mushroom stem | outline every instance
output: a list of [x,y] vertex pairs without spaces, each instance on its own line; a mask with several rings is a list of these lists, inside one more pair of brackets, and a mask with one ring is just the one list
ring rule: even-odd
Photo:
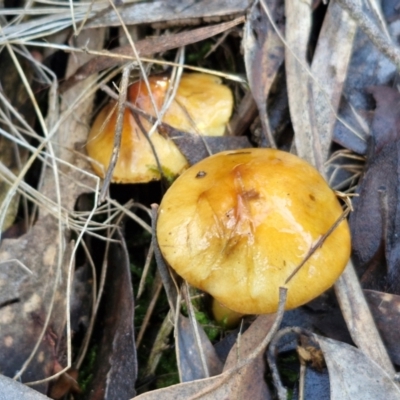
[[212,302],[212,313],[214,318],[217,323],[225,329],[231,329],[237,327],[244,316],[244,314],[234,311],[225,306],[215,299],[213,297]]

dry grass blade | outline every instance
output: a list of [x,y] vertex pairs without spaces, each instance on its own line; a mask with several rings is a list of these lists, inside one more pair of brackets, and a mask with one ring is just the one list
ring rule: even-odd
[[[65,5],[66,4],[60,2],[61,7],[52,8],[48,7],[39,8],[31,7],[12,9],[4,9],[0,10],[0,16],[5,16],[10,14],[19,16],[19,18],[11,23],[5,24],[0,30],[0,43],[1,45],[19,42],[24,43],[31,40],[44,38],[68,28],[71,26],[71,13]],[[82,3],[81,5],[74,7],[74,16],[76,23],[81,21],[86,17],[87,5]],[[91,15],[94,15],[96,10],[100,10],[104,8],[105,4],[97,3]],[[30,15],[39,15],[41,17],[33,19],[29,18]],[[26,20],[22,18],[27,17]]]
[[[58,167],[54,163],[56,162],[55,151],[50,152],[52,156],[53,168],[46,173],[46,177],[41,191],[47,199],[52,199],[56,202],[58,213],[58,222],[56,222],[59,233],[54,244],[57,248],[55,255],[58,255],[58,259],[57,277],[61,273],[62,257],[63,252],[62,245],[65,235],[68,235],[67,231],[62,227],[62,219],[61,215],[62,205],[68,210],[72,209],[79,190],[74,184],[74,190],[68,189],[68,184],[58,172]],[[70,287],[72,279],[72,273],[76,248],[69,252],[69,261],[65,260],[68,267],[67,271],[64,270],[63,274],[67,273],[67,276],[63,278],[67,284],[66,300],[70,298]],[[66,317],[68,358],[66,368],[57,374],[60,374],[71,366],[71,349],[70,326],[69,317],[70,319],[69,301],[67,301],[66,308],[63,313]],[[80,164],[72,161],[70,153],[63,153],[62,149],[57,148],[57,154],[62,157],[64,161],[69,161],[76,165]],[[46,217],[46,213],[42,211],[36,226],[41,226]],[[46,318],[47,323],[44,326],[46,329],[50,319],[52,308],[51,305]],[[54,288],[54,296],[59,290],[57,283],[58,277],[53,286]],[[48,218],[47,223],[48,234],[52,234],[50,228],[51,222]],[[64,130],[69,128],[68,122],[73,124],[70,118],[63,127]],[[64,131],[60,129],[57,137],[60,141],[60,135],[62,138]],[[71,135],[68,130],[69,140],[74,140],[77,136]],[[84,118],[83,114],[87,111],[84,107],[81,110],[81,117]],[[49,120],[50,126],[56,126],[58,125]],[[57,134],[54,129],[48,136]],[[77,135],[79,128],[72,131]],[[22,368],[18,375],[23,374],[24,368]],[[25,368],[28,366],[29,358],[25,364]],[[59,308],[59,304],[55,303],[55,307]],[[84,228],[80,234],[83,234]],[[68,190],[68,194],[64,191]]]
[[[1,164],[0,176],[11,187],[0,207],[0,221],[4,217],[14,193],[18,192],[38,207],[38,216],[34,211],[32,219],[36,221],[32,229],[20,239],[2,242],[0,254],[3,272],[15,266],[15,261],[29,269],[37,279],[21,292],[20,303],[9,304],[18,316],[4,333],[10,332],[17,347],[20,339],[15,329],[21,332],[34,332],[28,340],[36,340],[27,347],[19,346],[18,353],[24,360],[23,365],[14,366],[13,371],[18,370],[16,377],[24,381],[31,380],[37,389],[45,392],[48,381],[62,374],[71,364],[70,293],[77,247],[86,232],[107,241],[107,236],[100,233],[115,227],[114,219],[117,215],[128,214],[146,229],[150,230],[147,224],[124,207],[111,200],[106,204],[110,216],[102,223],[92,221],[97,205],[96,198],[99,188],[99,179],[88,172],[88,159],[74,149],[87,139],[87,128],[91,116],[96,77],[88,80],[81,86],[63,96],[60,111],[55,74],[31,56],[29,51],[6,44],[30,100],[35,109],[44,137],[40,136],[19,114],[15,107],[1,92],[2,104],[1,116],[11,130],[1,129],[1,135],[32,154],[17,175]],[[33,64],[39,77],[50,86],[47,118],[43,116],[37,103],[36,92],[32,89],[16,54],[23,56]],[[50,334],[62,341],[65,327],[67,332],[66,345],[66,362],[57,366],[57,373],[53,374],[53,366],[47,364],[44,371],[37,364],[37,353],[44,354],[44,362],[48,364],[50,347],[43,349],[43,345]],[[37,190],[23,180],[28,169],[38,158],[43,164],[43,173]],[[88,211],[75,213],[74,208],[78,196],[85,192],[94,193],[94,206]],[[88,31],[78,39],[77,46],[82,46],[89,39],[94,49],[103,47],[103,33],[99,31]],[[90,58],[87,54],[70,58],[69,73]],[[38,299],[32,306],[28,314],[17,310],[33,297]],[[70,242],[71,229],[77,233],[77,243]],[[29,143],[30,136],[39,142],[36,147]],[[99,216],[105,209],[99,209]],[[50,354],[53,360],[54,351]],[[14,118],[16,123],[10,124]]]
[[141,343],[143,338],[151,316],[153,312],[156,305],[156,303],[159,298],[161,291],[163,287],[161,279],[159,274],[157,274],[155,280],[154,285],[155,289],[153,289],[153,296],[149,304],[141,326],[136,338],[136,347],[139,347]]

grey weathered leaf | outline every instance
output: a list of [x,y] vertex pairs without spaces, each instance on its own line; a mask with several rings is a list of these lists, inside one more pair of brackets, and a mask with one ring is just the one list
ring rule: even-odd
[[22,400],[20,399],[29,400],[45,400],[50,398],[24,385],[19,382],[1,375],[0,376],[0,400]]
[[383,397],[387,400],[398,400],[400,397],[400,389],[391,376],[377,364],[360,351],[356,347],[319,336],[313,335],[323,351],[327,367],[328,367],[330,380],[331,400],[352,400],[356,399],[371,400],[379,399]]
[[295,135],[295,143],[297,154],[321,170],[323,163],[322,157],[320,151],[320,142],[316,127],[313,123],[313,113],[312,100],[310,86],[309,65],[308,61],[309,41],[312,25],[312,1],[309,0],[300,2],[285,2],[286,22],[286,38],[287,46],[285,50],[285,63],[290,113]]
[[398,328],[400,325],[400,296],[371,290],[364,290],[364,293],[367,299],[375,320],[392,361],[395,365],[400,365],[400,349],[399,345],[400,341],[400,332]]
[[0,309],[4,304],[9,304],[13,302],[18,301],[20,297],[23,292],[24,288],[29,280],[33,279],[32,274],[27,268],[15,261],[3,264],[2,254],[0,254]]
[[212,154],[227,150],[232,150],[253,147],[247,137],[242,136],[238,137],[234,136],[228,136],[216,137],[204,136],[182,133],[175,131],[171,138],[189,162],[191,166]]
[[[366,88],[373,86],[391,86],[396,73],[396,66],[383,54],[376,47],[364,33],[359,29],[357,32],[353,47],[352,55],[348,70],[347,77],[343,90],[343,97],[340,105],[339,112],[340,117],[346,121],[354,130],[350,130],[339,121],[337,121],[334,131],[335,141],[339,143],[343,146],[360,154],[365,154],[367,150],[368,133],[370,125],[369,113],[374,107],[374,103],[366,91]],[[398,22],[400,11],[394,0],[387,0],[380,3],[390,31],[393,37],[397,37],[399,33]],[[375,14],[370,14],[369,10],[365,6],[364,11],[376,24],[379,24]],[[365,5],[365,2],[359,2]]]
[[[270,131],[267,113],[267,98],[279,68],[283,62],[284,54],[284,48],[283,44],[260,2],[255,1],[248,15],[247,21],[245,25],[243,43],[245,64],[251,92],[257,105],[264,134],[263,146],[274,146],[274,140]],[[283,5],[281,1],[277,0],[269,0],[264,2],[272,16],[277,27],[282,32],[284,27],[283,22]]]
[[[205,378],[204,372],[203,370],[198,348],[192,326],[189,319],[181,315],[180,315],[178,320],[177,333],[177,344],[179,347],[179,355],[180,359],[179,363],[182,382],[187,382]],[[199,334],[201,343],[201,351],[203,352],[210,376],[214,376],[221,373],[222,369],[222,365],[214,349],[203,328],[197,323],[197,327]]]
[[315,80],[311,81],[313,98],[312,106],[315,110],[313,114],[313,121],[320,138],[320,149],[323,161],[328,158],[332,140],[334,127],[337,119],[336,115],[342,93],[343,86],[346,79],[348,66],[352,54],[354,37],[356,32],[356,23],[336,2],[330,2],[326,13],[321,31],[319,35],[316,49],[313,57],[311,71]]
[[[195,1],[191,0],[162,1],[140,2],[136,2],[129,4],[125,4],[120,10],[123,21],[126,25],[145,24],[167,21],[170,26],[177,25],[187,22],[191,19],[195,22],[202,18],[211,18],[215,21],[216,19],[236,15],[244,14],[249,5],[248,0],[219,0],[218,2],[206,0]],[[110,10],[104,11],[100,13],[87,23],[85,27],[98,27],[121,26],[121,21],[111,7]]]
[[[27,382],[44,379],[52,374],[55,362],[56,348],[64,331],[66,319],[66,288],[70,251],[66,251],[61,265],[57,265],[57,253],[61,250],[59,245],[57,227],[55,221],[50,215],[40,219],[30,231],[18,239],[9,239],[2,241],[0,249],[0,258],[3,262],[0,267],[4,275],[12,279],[17,277],[11,273],[17,268],[21,268],[12,260],[18,259],[20,263],[33,273],[9,285],[18,289],[16,301],[4,305],[0,310],[0,369],[4,375],[12,377],[20,370],[32,352],[41,333],[44,328],[44,324],[51,305],[52,311],[51,325],[45,329],[44,338],[40,344],[35,357],[30,361],[21,377],[22,382]],[[36,390],[45,393],[47,389],[47,383],[35,386]],[[51,304],[54,293],[58,294]]]

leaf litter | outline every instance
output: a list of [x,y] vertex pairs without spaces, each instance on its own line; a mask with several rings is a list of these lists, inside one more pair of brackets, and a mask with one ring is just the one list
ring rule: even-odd
[[[121,6],[118,13],[109,2],[83,4],[30,7],[2,10],[1,64],[9,56],[20,94],[14,99],[3,79],[0,92],[1,156],[0,176],[3,184],[0,218],[3,235],[0,250],[0,372],[15,381],[0,376],[9,399],[19,390],[15,378],[32,385],[36,392],[26,387],[26,397],[41,398],[40,392],[59,398],[54,389],[76,390],[74,370],[84,371],[90,354],[95,354],[96,362],[85,390],[92,389],[86,398],[133,398],[138,374],[140,383],[141,354],[157,354],[146,378],[153,379],[165,348],[175,346],[181,384],[141,394],[142,398],[154,398],[162,393],[165,398],[214,398],[235,397],[274,398],[276,388],[267,385],[263,354],[275,315],[247,319],[250,327],[239,335],[224,364],[218,358],[214,345],[195,318],[197,307],[188,302],[188,316],[182,315],[180,305],[186,292],[167,268],[159,272],[169,299],[162,304],[158,294],[145,322],[145,343],[135,347],[134,309],[140,306],[135,304],[130,282],[129,264],[133,254],[129,246],[132,231],[151,232],[148,208],[153,200],[152,189],[127,188],[124,195],[113,196],[114,186],[105,192],[103,205],[97,201],[102,182],[91,173],[84,146],[96,104],[104,97],[99,88],[118,76],[125,62],[133,62],[133,75],[139,76],[138,70],[177,68],[198,69],[223,76],[234,90],[237,103],[235,137],[225,137],[220,140],[181,137],[173,132],[173,138],[192,164],[212,152],[250,146],[252,142],[281,146],[306,158],[342,190],[354,190],[362,164],[362,156],[366,156],[365,172],[356,191],[352,227],[356,270],[364,286],[380,291],[366,291],[368,307],[351,262],[335,288],[343,320],[337,320],[336,330],[322,329],[325,334],[340,337],[343,342],[311,334],[322,350],[329,373],[331,398],[355,398],[364,388],[363,398],[374,398],[375,390],[399,397],[392,362],[398,367],[398,248],[396,215],[398,106],[398,47],[388,36],[396,37],[398,12],[394,1],[364,7],[364,18],[352,1],[342,0],[329,3],[266,1],[245,2],[237,0],[204,7],[204,1],[135,3]],[[182,45],[198,51],[201,45],[218,43],[200,65],[184,65],[167,54]],[[316,317],[322,310],[314,305],[288,312],[299,326],[318,329]],[[123,37],[129,30],[141,59],[137,59],[132,44],[103,48],[110,25]],[[161,349],[150,349],[161,320],[154,318],[161,306],[165,330],[160,336]],[[67,72],[57,69],[57,58],[68,52]],[[258,126],[251,118],[240,126],[243,113],[253,116],[259,115]],[[231,53],[240,60],[235,70],[227,64]],[[119,196],[141,199],[133,204],[118,200]],[[153,9],[150,20],[136,11]],[[13,165],[5,163],[12,143]],[[43,61],[44,49],[55,58]],[[238,54],[241,35],[244,55]],[[387,145],[376,134],[386,135]],[[291,128],[286,120],[289,106]],[[148,251],[148,243],[138,251]],[[27,114],[21,104],[28,104]],[[149,261],[150,274],[155,270]]]

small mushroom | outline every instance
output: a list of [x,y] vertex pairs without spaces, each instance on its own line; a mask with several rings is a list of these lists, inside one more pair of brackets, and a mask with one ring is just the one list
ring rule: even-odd
[[[223,136],[232,111],[233,103],[233,97],[229,88],[221,83],[219,78],[203,74],[183,74],[175,97],[162,121],[181,131],[210,136]],[[149,142],[137,124],[129,109],[125,109],[119,157],[114,171],[112,181],[119,183],[125,183],[146,182],[160,178],[160,174],[154,154]],[[86,148],[89,156],[94,161],[91,166],[99,176],[103,177],[108,167],[113,149],[117,113],[115,101],[111,101],[100,112],[95,119],[88,137]],[[188,167],[188,162],[173,142],[155,131],[150,138],[165,175],[169,177],[175,176]],[[128,94],[128,100],[136,106],[151,116],[156,116],[150,99],[149,92],[144,82],[140,80],[129,87]],[[157,76],[149,77],[150,87],[158,109],[162,108],[170,81],[168,77]],[[148,132],[153,124],[141,117],[141,122],[144,130]]]
[[[210,294],[218,301],[234,311],[245,314],[273,313],[277,310],[279,299],[279,287],[287,287],[288,293],[286,308],[291,309],[306,303],[319,295],[332,286],[345,267],[350,255],[350,235],[347,221],[343,220],[323,242],[321,246],[309,257],[310,251],[338,220],[342,214],[342,208],[335,194],[318,171],[302,159],[288,153],[271,149],[247,149],[222,152],[207,158],[185,171],[170,187],[160,204],[157,227],[157,238],[162,254],[171,267],[190,284]],[[308,256],[309,258],[287,284],[287,279]]]

